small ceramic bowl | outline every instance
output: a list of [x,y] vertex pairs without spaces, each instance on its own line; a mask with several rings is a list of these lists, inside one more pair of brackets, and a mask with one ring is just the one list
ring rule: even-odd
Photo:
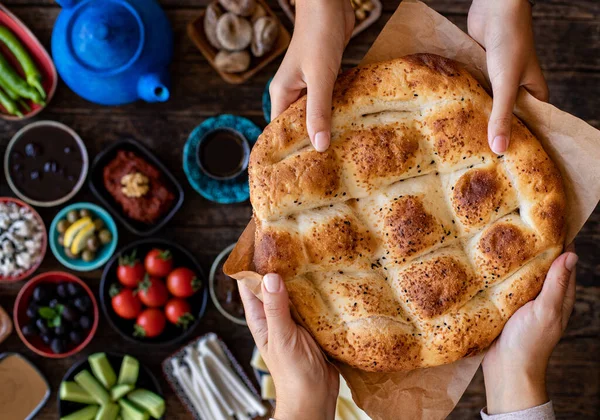
[[[104,315],[111,327],[126,340],[145,348],[170,346],[177,344],[190,337],[199,325],[205,312],[208,300],[208,289],[205,275],[200,265],[191,253],[177,243],[163,239],[151,238],[134,242],[119,250],[106,265],[102,274],[99,293],[100,301]],[[159,336],[151,338],[133,336],[135,321],[121,318],[115,313],[112,307],[112,298],[110,294],[111,285],[118,284],[117,271],[119,264],[119,257],[132,254],[135,249],[137,257],[142,261],[148,252],[155,248],[170,251],[173,257],[173,268],[186,267],[191,269],[202,282],[202,286],[187,300],[191,307],[191,312],[195,320],[184,330],[168,322],[164,330]]]
[[[140,362],[140,366],[138,378],[136,384],[136,388],[142,388],[153,392],[164,398],[160,385],[156,377],[149,368]],[[68,370],[63,377],[61,382],[69,381],[73,381],[76,374],[85,369],[92,371],[87,356],[74,363]],[[61,400],[59,395],[57,395],[58,417],[62,418],[86,406],[79,403]],[[106,352],[107,357],[114,371],[118,374],[122,361],[126,354],[120,353]],[[130,355],[132,356],[139,360],[135,355]],[[164,415],[161,419],[165,419]]]
[[[13,317],[17,333],[24,344],[32,351],[44,357],[51,358],[65,358],[76,354],[86,347],[92,339],[96,332],[99,320],[99,314],[97,302],[91,290],[85,282],[69,273],[56,271],[41,274],[28,281],[21,289],[15,301]],[[51,350],[49,345],[45,344],[39,336],[31,337],[26,337],[22,331],[22,327],[28,323],[29,319],[26,313],[28,305],[32,299],[34,289],[40,284],[47,283],[57,284],[64,282],[70,282],[78,284],[86,293],[92,303],[92,308],[93,318],[92,325],[83,341],[75,347],[64,353],[55,354]]]
[[[50,227],[49,234],[49,241],[52,252],[59,262],[66,267],[76,271],[83,272],[94,270],[104,265],[111,257],[114,253],[116,249],[118,241],[118,232],[117,227],[111,215],[101,207],[91,203],[82,202],[70,205],[64,208],[55,216]],[[95,218],[99,218],[104,222],[105,228],[111,232],[112,240],[109,244],[102,245],[93,261],[87,262],[80,258],[76,259],[71,259],[66,256],[64,249],[58,242],[59,234],[57,227],[60,220],[65,219],[69,211],[74,210],[81,210],[86,209],[91,211]]]
[[[36,121],[22,128],[13,136],[8,145],[5,152],[4,163],[4,171],[7,182],[13,192],[21,199],[32,205],[43,207],[51,207],[59,205],[71,199],[80,190],[84,183],[87,176],[89,164],[88,154],[84,143],[77,133],[69,127],[61,123],[54,121]],[[81,168],[76,182],[72,189],[62,197],[49,201],[42,201],[34,199],[26,195],[17,185],[13,179],[10,167],[10,158],[13,148],[22,136],[30,130],[39,128],[41,127],[51,127],[66,132],[74,141],[78,147],[81,159]],[[44,138],[43,141],[51,142],[51,138]],[[48,144],[51,148],[51,143]]]
[[[25,101],[31,110],[21,109],[23,116],[10,115],[5,113],[3,107],[0,113],[0,118],[11,121],[19,121],[31,118],[43,110],[51,100],[56,90],[58,79],[56,68],[50,56],[43,46],[27,26],[4,6],[0,3],[0,24],[8,28],[16,37],[26,49],[37,66],[42,78],[42,87],[46,95],[45,104],[42,105],[36,104],[29,100]],[[16,68],[20,67],[18,62],[12,60],[13,56],[8,56],[9,62]]]
[[[233,128],[225,127],[219,127],[206,132],[200,139],[196,147],[196,161],[201,171],[207,176],[213,179],[221,181],[235,179],[245,171],[247,170],[249,161],[250,151],[249,142],[243,134]],[[238,141],[242,151],[242,158],[239,167],[235,172],[225,176],[221,176],[211,173],[203,164],[202,156],[205,152],[203,148],[205,142],[210,141],[210,139],[219,135],[222,134],[235,137],[237,141]]]
[[28,270],[20,275],[12,277],[4,277],[0,276],[0,283],[5,282],[14,282],[22,280],[30,276],[38,269],[42,262],[45,256],[47,249],[47,239],[46,228],[44,223],[38,212],[32,207],[20,200],[14,198],[8,197],[0,197],[0,201],[5,203],[12,202],[18,204],[19,206],[27,208],[31,212],[33,213],[36,219],[39,223],[42,229],[41,250],[40,256],[37,262]]
[[241,325],[247,325],[245,318],[236,317],[224,309],[217,295],[215,288],[215,277],[217,273],[217,270],[221,264],[222,261],[226,259],[234,248],[236,244],[234,243],[226,248],[217,256],[212,265],[209,275],[209,288],[211,299],[213,303],[220,313],[226,318],[236,324]]

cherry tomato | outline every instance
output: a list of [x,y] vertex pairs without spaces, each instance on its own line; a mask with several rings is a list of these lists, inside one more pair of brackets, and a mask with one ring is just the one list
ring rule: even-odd
[[144,279],[145,272],[142,264],[136,257],[137,250],[133,250],[132,254],[119,257],[119,265],[117,269],[117,277],[120,283],[127,287],[134,288]]
[[165,316],[161,310],[154,308],[149,308],[140,313],[136,321],[134,328],[134,336],[139,337],[155,337],[161,334],[165,328],[166,322]]
[[165,306],[165,313],[168,320],[172,323],[179,326],[183,327],[185,330],[189,325],[194,319],[193,315],[191,313],[191,309],[190,305],[186,300],[179,298],[171,298]]
[[126,288],[119,290],[115,283],[111,287],[110,292],[112,307],[115,313],[120,317],[126,319],[135,319],[142,310],[142,306],[140,300],[136,295],[133,290]]
[[201,280],[196,277],[193,271],[185,267],[181,267],[174,270],[170,273],[167,279],[167,286],[170,293],[175,296],[184,298],[192,296],[202,285]]
[[169,297],[167,289],[163,281],[157,278],[146,275],[143,281],[138,285],[138,295],[143,304],[149,307],[160,307],[165,305]]
[[171,252],[168,250],[153,249],[146,255],[144,263],[146,272],[151,276],[160,277],[166,277],[171,272],[173,265],[173,260]]

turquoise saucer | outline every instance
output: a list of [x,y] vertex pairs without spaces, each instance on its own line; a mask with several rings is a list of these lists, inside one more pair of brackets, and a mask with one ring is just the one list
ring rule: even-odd
[[206,120],[192,131],[184,147],[183,154],[183,165],[184,171],[191,186],[201,195],[208,200],[223,204],[229,204],[242,202],[249,199],[249,190],[247,170],[235,178],[230,180],[214,180],[202,172],[197,163],[196,154],[198,143],[206,133],[218,128],[228,128],[239,131],[247,140],[251,148],[261,133],[261,129],[248,119],[236,115],[224,114]]

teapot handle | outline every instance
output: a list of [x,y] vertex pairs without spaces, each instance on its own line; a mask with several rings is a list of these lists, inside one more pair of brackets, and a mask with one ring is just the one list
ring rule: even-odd
[[66,9],[71,8],[75,6],[79,3],[80,0],[56,0],[56,1],[61,7]]
[[141,76],[138,82],[137,89],[139,97],[146,102],[164,102],[168,100],[170,96],[168,72],[167,71],[159,73],[151,73]]

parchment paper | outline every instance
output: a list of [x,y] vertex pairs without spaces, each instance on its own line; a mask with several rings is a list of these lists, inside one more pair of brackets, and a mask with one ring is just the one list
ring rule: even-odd
[[[363,372],[340,363],[335,363],[351,389],[355,402],[374,419],[443,419],[452,411],[473,377],[483,357],[478,355],[444,366],[390,374]],[[600,198],[600,132],[579,119],[537,99],[521,88],[518,97],[515,113],[539,139],[562,173],[567,195],[567,243],[572,241],[594,209]],[[365,64],[394,58],[415,53],[434,53],[462,62],[484,87],[489,87],[484,50],[480,45],[445,18],[421,2],[414,0],[404,0],[391,18],[361,63]],[[250,222],[224,267],[226,273],[243,282],[260,298],[260,288],[261,276],[253,271],[254,223]]]

